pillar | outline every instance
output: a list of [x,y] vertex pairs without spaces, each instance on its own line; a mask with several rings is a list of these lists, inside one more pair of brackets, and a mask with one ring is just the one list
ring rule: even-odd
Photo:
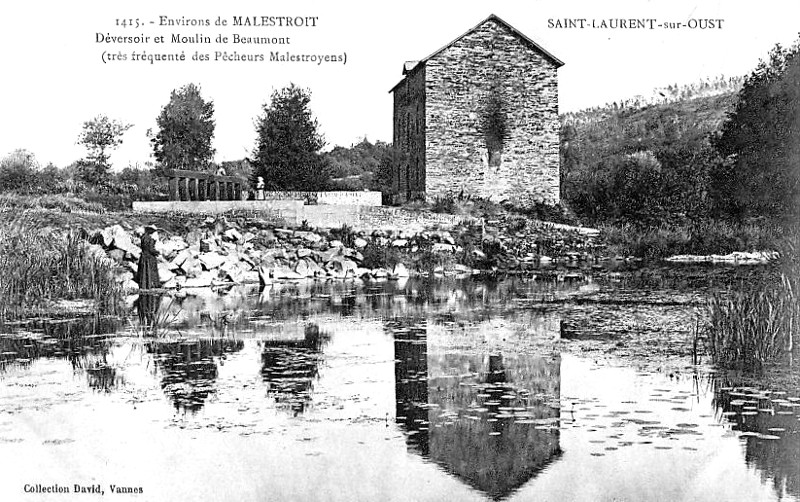
[[178,178],[174,176],[169,176],[169,199],[173,201],[180,200],[179,195],[178,182]]
[[190,190],[189,199],[193,201],[199,200],[198,194],[199,194],[198,184],[199,182],[198,178],[191,178],[188,185]]

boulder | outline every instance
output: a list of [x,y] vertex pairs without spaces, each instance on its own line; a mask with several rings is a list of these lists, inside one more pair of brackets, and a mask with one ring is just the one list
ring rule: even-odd
[[294,271],[285,266],[280,265],[272,268],[272,274],[275,279],[301,279],[305,278],[305,277]]
[[452,244],[440,243],[435,243],[432,247],[432,252],[445,253],[450,253],[454,252],[455,248]]
[[307,242],[313,243],[317,243],[323,240],[323,237],[318,234],[314,232],[306,231],[295,231],[294,234],[295,237],[298,237]]
[[205,253],[200,253],[199,260],[205,270],[211,270],[219,268],[226,260],[226,257],[221,255],[216,252],[209,252]]
[[338,256],[341,256],[343,248],[341,247],[332,247],[325,251],[316,251],[316,255],[319,259],[319,262],[324,263],[328,263]]
[[210,287],[217,275],[214,271],[204,271],[194,277],[187,278],[184,284],[184,288],[195,288]]
[[397,278],[406,278],[410,276],[410,274],[406,266],[402,263],[397,263],[394,267],[390,277]]
[[243,241],[243,237],[241,233],[237,229],[233,228],[228,228],[223,234],[224,239],[230,242],[238,243]]
[[343,272],[347,275],[348,271],[352,276],[355,276],[355,271],[358,267],[354,261],[341,256],[337,256],[328,264],[328,268],[338,272]]
[[109,250],[108,255],[109,257],[119,264],[123,263],[124,259],[126,255],[125,251],[118,249],[114,249],[110,251]]
[[158,272],[159,278],[162,284],[166,284],[177,275],[170,270],[169,270],[166,264],[162,263],[158,263]]
[[114,237],[114,233],[111,226],[98,231],[93,239],[93,241],[107,249],[111,247],[113,243]]
[[260,276],[259,271],[255,270],[250,270],[243,273],[242,283],[260,283]]
[[240,267],[236,264],[230,264],[230,262],[226,262],[219,270],[219,276],[222,280],[233,282],[238,284],[243,282],[244,280],[245,271]]
[[218,246],[215,239],[211,238],[200,239],[200,247],[199,251],[202,253],[206,253],[218,251]]
[[134,275],[132,272],[123,269],[122,271],[118,273],[115,277],[115,281],[117,282],[124,283],[126,282],[134,279]]
[[272,267],[266,264],[267,263],[263,263],[258,267],[258,271],[257,271],[260,284],[263,286],[271,284],[274,282]]
[[170,262],[179,268],[186,260],[191,258],[192,254],[188,249],[184,249],[176,254],[176,256]]
[[408,240],[404,239],[394,239],[396,240],[392,241],[392,246],[395,247],[403,247],[407,245],[408,244]]
[[304,259],[300,259],[295,266],[294,271],[300,275],[304,277],[313,277],[314,273],[309,266],[308,261]]
[[175,236],[163,241],[156,241],[156,250],[166,259],[171,259],[175,257],[178,252],[187,248],[188,244],[180,237]]
[[297,254],[298,258],[304,258],[310,256],[313,252],[313,251],[307,248],[300,248],[297,250]]
[[122,289],[124,293],[129,293],[136,292],[140,289],[138,283],[137,284],[133,279],[127,280],[122,283]]
[[163,284],[163,287],[169,289],[179,289],[183,288],[188,279],[183,276],[176,276],[171,279]]
[[196,229],[192,229],[186,234],[185,241],[191,246],[199,245],[202,237],[202,233]]
[[367,244],[368,243],[365,239],[361,238],[357,238],[354,240],[354,244],[355,248],[359,249],[363,249]]
[[138,260],[141,254],[140,247],[134,244],[129,234],[120,227],[116,226],[120,229],[114,232],[114,238],[112,246],[123,251],[132,258]]
[[199,275],[202,271],[202,266],[200,261],[194,258],[189,257],[180,265],[180,269],[182,273],[188,277],[195,277]]
[[316,277],[325,275],[325,270],[321,266],[311,259],[306,259],[309,269],[310,277]]

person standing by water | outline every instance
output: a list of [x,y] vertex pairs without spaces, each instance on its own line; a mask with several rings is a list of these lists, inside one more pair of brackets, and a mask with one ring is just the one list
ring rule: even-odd
[[161,284],[158,273],[158,266],[157,257],[159,253],[155,247],[155,240],[154,235],[157,229],[154,225],[149,225],[145,227],[140,243],[141,253],[139,260],[135,280],[141,289],[145,290],[161,288]]

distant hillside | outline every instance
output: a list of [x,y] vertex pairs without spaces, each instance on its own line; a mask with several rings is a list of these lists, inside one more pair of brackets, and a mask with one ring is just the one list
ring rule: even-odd
[[680,143],[701,139],[709,133],[717,131],[736,102],[736,92],[726,92],[720,94],[639,107],[616,107],[610,106],[561,115],[562,142],[569,141],[588,153],[610,154],[617,153],[630,153],[644,149],[658,148],[666,143]]
[[643,100],[638,98],[561,116],[561,145],[562,197],[578,216],[592,222],[616,222],[665,221],[675,217],[690,218],[692,213],[701,210],[705,200],[704,190],[710,166],[714,158],[709,139],[710,135],[718,131],[736,102],[740,81],[731,79],[714,85],[688,87],[690,91],[672,86],[670,93],[656,92],[660,100]]

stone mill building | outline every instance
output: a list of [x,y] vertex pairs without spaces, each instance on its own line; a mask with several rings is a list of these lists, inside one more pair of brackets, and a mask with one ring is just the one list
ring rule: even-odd
[[508,201],[524,207],[534,202],[559,203],[559,135],[557,70],[563,63],[535,42],[495,15],[491,15],[473,28],[422,60],[405,62],[403,69],[404,78],[392,90],[394,102],[393,144],[407,154],[405,162],[395,167],[392,183],[395,202],[418,198],[461,194]]

